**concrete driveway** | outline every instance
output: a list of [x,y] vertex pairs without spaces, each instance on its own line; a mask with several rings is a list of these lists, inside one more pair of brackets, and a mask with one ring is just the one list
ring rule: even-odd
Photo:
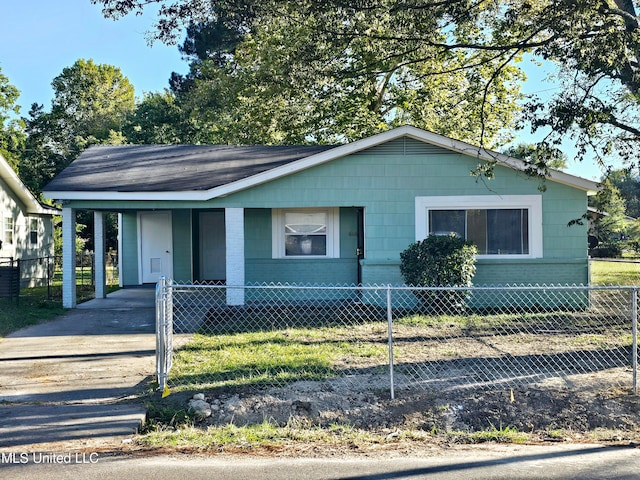
[[144,419],[145,409],[136,395],[145,390],[155,371],[155,342],[154,289],[121,289],[105,298],[89,301],[66,313],[54,321],[20,330],[0,340],[0,447],[23,446],[88,438],[111,440],[134,433]]

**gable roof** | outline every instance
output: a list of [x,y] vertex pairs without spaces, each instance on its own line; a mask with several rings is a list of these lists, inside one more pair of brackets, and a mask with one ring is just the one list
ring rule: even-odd
[[[336,146],[199,146],[187,145],[95,146],[88,149],[43,189],[46,197],[61,200],[207,200],[236,192],[404,137],[415,139],[441,148],[485,161],[491,161],[518,170],[525,170],[527,162],[411,126],[403,126],[347,144]],[[591,193],[598,190],[598,183],[558,171],[551,170],[548,179]]]
[[0,177],[19,201],[23,204],[28,214],[50,215],[61,214],[59,210],[53,207],[42,205],[29,190],[20,179],[4,157],[0,153]]

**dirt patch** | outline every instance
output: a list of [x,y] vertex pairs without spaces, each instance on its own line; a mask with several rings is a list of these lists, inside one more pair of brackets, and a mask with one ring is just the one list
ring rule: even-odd
[[272,387],[242,392],[222,389],[205,392],[205,400],[211,404],[211,416],[196,421],[202,427],[234,424],[240,426],[259,424],[265,421],[281,426],[289,425],[329,427],[336,424],[344,424],[373,432],[385,434],[402,431],[416,431],[461,438],[480,431],[500,431],[508,427],[527,434],[530,441],[636,441],[640,440],[640,397],[632,395],[632,391],[607,382],[607,376],[603,374],[601,379],[589,378],[588,385],[599,384],[598,390],[582,386],[580,377],[548,380],[525,388],[484,389],[464,388],[447,388],[429,391],[403,390],[395,392],[395,398],[391,400],[384,376],[362,376],[360,388],[356,390],[353,383],[337,380],[297,382],[283,387]]

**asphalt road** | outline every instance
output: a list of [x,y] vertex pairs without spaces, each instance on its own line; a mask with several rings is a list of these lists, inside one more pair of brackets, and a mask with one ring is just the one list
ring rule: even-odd
[[15,457],[4,456],[0,465],[0,478],[16,480],[82,479],[87,480],[121,479],[186,480],[214,479],[218,480],[279,479],[300,479],[309,480],[332,479],[369,479],[373,480],[402,479],[456,480],[460,479],[489,480],[545,479],[618,480],[640,478],[640,449],[629,447],[605,447],[590,445],[562,445],[544,446],[489,445],[445,450],[422,458],[415,456],[410,457],[298,458],[274,458],[222,455],[204,456],[182,455],[155,455],[113,456],[87,451],[79,454],[60,452],[57,459],[47,452],[33,453],[15,452]]

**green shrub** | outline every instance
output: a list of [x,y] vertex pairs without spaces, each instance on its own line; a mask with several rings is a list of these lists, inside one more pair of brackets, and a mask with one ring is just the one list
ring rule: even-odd
[[638,240],[629,240],[628,243],[628,247],[633,250],[636,255],[636,256],[640,254],[640,241]]
[[618,258],[622,257],[622,253],[623,251],[621,242],[610,243],[602,244],[596,247],[589,250],[589,255],[594,258]]
[[[454,235],[448,236],[430,236],[423,240],[412,244],[400,254],[401,261],[400,270],[404,280],[409,286],[420,287],[459,287],[471,286],[476,269],[475,265],[477,248],[474,244]],[[463,310],[466,291],[419,290],[413,292],[419,300],[423,309],[450,312]]]

